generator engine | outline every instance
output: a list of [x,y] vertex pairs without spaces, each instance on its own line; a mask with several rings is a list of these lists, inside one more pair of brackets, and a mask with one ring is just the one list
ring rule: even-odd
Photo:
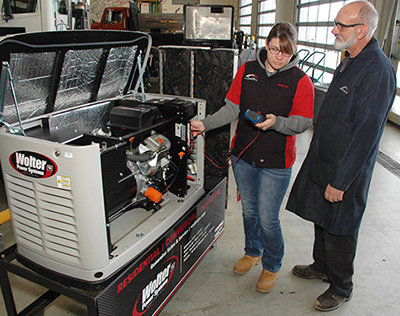
[[[77,142],[99,143],[101,155],[105,206],[108,221],[110,222],[124,213],[138,207],[143,208],[147,211],[158,211],[164,195],[171,191],[179,196],[185,197],[187,189],[187,164],[190,153],[187,149],[188,135],[188,122],[187,115],[193,115],[194,104],[177,100],[172,101],[158,100],[158,107],[151,104],[139,104],[135,101],[129,100],[120,100],[111,110],[108,122],[104,126],[92,131],[91,135],[85,135]],[[175,108],[178,104],[179,110]],[[180,129],[179,134],[175,132]]]
[[171,162],[169,155],[169,151],[171,144],[167,138],[160,134],[155,133],[148,137],[138,146],[132,150],[128,150],[126,155],[127,161],[127,166],[134,176],[137,184],[137,191],[136,202],[144,199],[145,198],[156,204],[160,202],[162,198],[162,193],[167,189],[166,180],[167,171]]

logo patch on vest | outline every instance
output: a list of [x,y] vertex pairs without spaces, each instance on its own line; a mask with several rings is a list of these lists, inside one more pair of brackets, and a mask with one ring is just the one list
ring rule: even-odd
[[340,90],[346,94],[350,93],[349,92],[349,88],[346,86],[342,86],[341,88],[340,86]]
[[254,81],[258,81],[258,76],[255,74],[249,74],[245,76],[244,79],[245,80]]

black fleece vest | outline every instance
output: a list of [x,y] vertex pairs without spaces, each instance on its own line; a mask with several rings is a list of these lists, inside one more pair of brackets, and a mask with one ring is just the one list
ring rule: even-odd
[[244,72],[241,83],[239,122],[233,144],[232,154],[238,156],[256,137],[258,132],[261,132],[255,143],[242,153],[241,158],[249,163],[262,168],[287,168],[286,163],[286,154],[295,155],[295,152],[288,153],[287,150],[296,151],[294,146],[287,146],[288,141],[295,142],[295,136],[287,136],[273,130],[262,131],[257,129],[249,120],[245,119],[244,114],[247,109],[250,109],[265,115],[271,113],[277,116],[289,117],[299,80],[306,75],[303,71],[296,67],[280,72],[268,77],[264,69],[260,67],[259,62],[255,60],[246,63]]

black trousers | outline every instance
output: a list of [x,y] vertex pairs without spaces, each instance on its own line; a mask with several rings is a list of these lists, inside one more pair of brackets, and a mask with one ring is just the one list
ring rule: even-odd
[[317,270],[326,273],[331,284],[330,287],[335,293],[349,298],[353,289],[353,283],[352,279],[354,272],[354,262],[357,245],[358,234],[341,236],[334,235],[317,225],[315,225],[315,236],[313,252],[314,266]]

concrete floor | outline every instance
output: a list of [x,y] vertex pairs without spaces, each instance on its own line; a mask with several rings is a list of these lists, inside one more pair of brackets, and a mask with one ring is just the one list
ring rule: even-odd
[[[243,255],[243,231],[240,206],[236,199],[234,180],[230,176],[225,231],[215,247],[211,250],[159,315],[164,316],[237,315],[263,315],[274,316],[315,315],[319,313],[312,308],[316,297],[326,290],[327,284],[317,280],[309,281],[294,277],[290,272],[293,265],[310,263],[313,238],[313,225],[282,209],[281,217],[286,249],[282,269],[276,286],[270,294],[260,294],[254,289],[262,266],[257,267],[244,276],[237,276],[232,271],[233,264]],[[367,208],[361,229],[355,267],[356,273],[354,278],[355,288],[352,300],[344,305],[338,310],[330,312],[329,315],[358,315],[397,315],[400,296],[400,214],[399,209],[400,180],[399,174],[377,162],[371,187]],[[12,275],[10,276],[18,309],[25,307],[34,298],[39,296],[44,289]],[[388,124],[379,150],[398,163],[394,165],[399,173],[400,153],[400,129]],[[44,315],[48,316],[87,315],[85,306],[61,296],[45,310]],[[308,131],[298,137],[298,158],[293,170],[293,180],[307,151],[312,131]],[[10,222],[0,227],[6,248],[14,242]],[[5,315],[5,308],[1,296],[0,301],[0,315]],[[6,207],[2,193],[1,210]]]

